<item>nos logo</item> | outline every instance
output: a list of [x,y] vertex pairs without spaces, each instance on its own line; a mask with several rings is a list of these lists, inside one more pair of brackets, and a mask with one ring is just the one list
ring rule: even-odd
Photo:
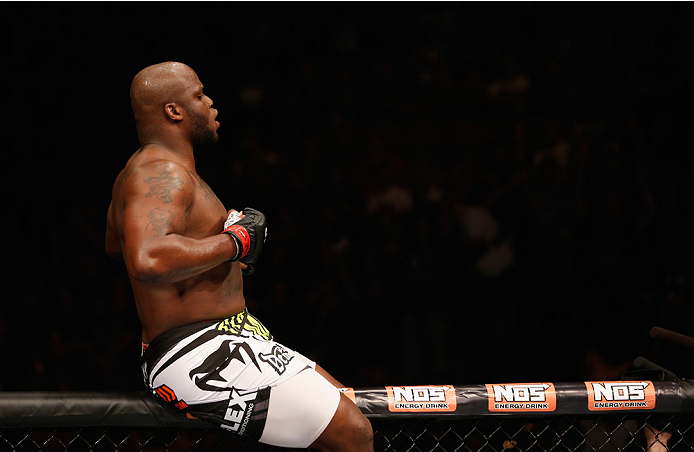
[[453,386],[443,385],[441,386],[390,386],[386,387],[388,398],[388,404],[390,412],[448,412],[455,411],[457,405],[455,391]]
[[517,412],[540,411],[554,411],[556,408],[556,391],[553,383],[517,383],[513,384],[486,384],[489,411],[494,412]]
[[612,382],[585,382],[588,394],[588,409],[592,411],[618,410],[631,409],[654,409],[656,400],[655,391],[652,382],[648,381],[616,381]]

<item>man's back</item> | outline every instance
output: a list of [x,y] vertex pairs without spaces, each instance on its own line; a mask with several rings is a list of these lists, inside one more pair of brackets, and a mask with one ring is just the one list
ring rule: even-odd
[[147,342],[166,330],[201,320],[218,319],[240,312],[245,306],[243,295],[241,268],[238,263],[224,262],[210,268],[201,268],[199,273],[177,272],[175,267],[164,267],[159,263],[186,252],[186,239],[202,240],[220,234],[228,212],[209,187],[196,173],[191,164],[162,146],[148,144],[133,155],[115,181],[108,214],[106,249],[114,257],[122,256],[128,270],[143,330],[143,341]]

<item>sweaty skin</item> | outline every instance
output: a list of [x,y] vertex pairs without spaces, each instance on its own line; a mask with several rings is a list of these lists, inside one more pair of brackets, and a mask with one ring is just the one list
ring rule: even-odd
[[[195,72],[184,63],[166,62],[145,68],[133,78],[130,95],[141,148],[132,155],[114,182],[111,204],[108,209],[105,248],[108,255],[124,262],[131,282],[141,324],[143,342],[149,343],[158,335],[172,328],[204,320],[218,320],[238,313],[245,308],[242,279],[242,263],[228,261],[238,255],[233,237],[221,233],[228,213],[217,197],[196,172],[193,151],[196,145],[217,143],[219,123],[212,99],[203,93],[203,86]],[[342,452],[373,452],[373,431],[368,420],[348,397],[341,393],[338,408],[327,427],[311,447],[323,451]],[[344,386],[317,364],[316,370],[339,389]]]
[[172,328],[202,320],[223,318],[239,312],[245,307],[241,269],[241,264],[228,262],[236,253],[235,243],[227,234],[220,234],[227,212],[220,200],[196,172],[193,156],[193,143],[216,142],[218,125],[212,100],[201,92],[203,87],[194,71],[181,63],[167,63],[155,70],[148,68],[134,78],[131,93],[131,100],[136,119],[141,148],[132,155],[115,181],[107,217],[106,250],[109,255],[125,263],[132,286],[142,327],[142,339],[146,344],[159,334]]

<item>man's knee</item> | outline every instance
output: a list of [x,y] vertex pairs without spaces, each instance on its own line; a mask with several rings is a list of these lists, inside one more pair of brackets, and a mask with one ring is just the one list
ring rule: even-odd
[[352,444],[350,445],[362,445],[362,448],[355,448],[355,450],[369,450],[373,443],[373,431],[371,423],[366,417],[350,400],[345,397],[345,400],[341,401],[345,414],[346,422],[344,423],[343,434],[344,441]]
[[354,413],[350,420],[349,431],[349,435],[355,443],[366,444],[373,444],[373,430],[370,422],[357,408],[357,413]]
[[361,419],[355,426],[355,437],[359,438],[363,444],[373,446],[373,441],[374,435],[372,426],[369,420],[362,414]]
[[323,433],[312,447],[321,450],[325,449],[333,451],[362,451],[367,452],[373,450],[373,430],[370,422],[351,400],[342,395],[338,409],[329,425]]

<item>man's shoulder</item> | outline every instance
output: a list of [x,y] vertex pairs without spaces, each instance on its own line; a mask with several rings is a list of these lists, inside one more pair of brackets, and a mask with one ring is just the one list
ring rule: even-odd
[[170,180],[174,181],[178,180],[183,184],[189,181],[190,177],[190,171],[182,164],[170,158],[167,154],[156,149],[149,149],[141,150],[133,155],[124,168],[123,173],[127,178],[129,184],[149,184],[158,180],[163,181]]
[[122,185],[123,193],[126,197],[144,194],[151,195],[155,193],[163,196],[163,200],[168,200],[174,195],[181,195],[185,196],[195,188],[189,170],[183,165],[169,158],[161,152],[139,151],[140,153],[131,158],[122,173]]
[[145,172],[166,170],[170,172],[189,173],[188,169],[182,164],[178,162],[172,157],[171,153],[166,151],[166,149],[158,146],[148,146],[138,150],[129,160],[126,165],[126,168],[129,168],[133,171]]

